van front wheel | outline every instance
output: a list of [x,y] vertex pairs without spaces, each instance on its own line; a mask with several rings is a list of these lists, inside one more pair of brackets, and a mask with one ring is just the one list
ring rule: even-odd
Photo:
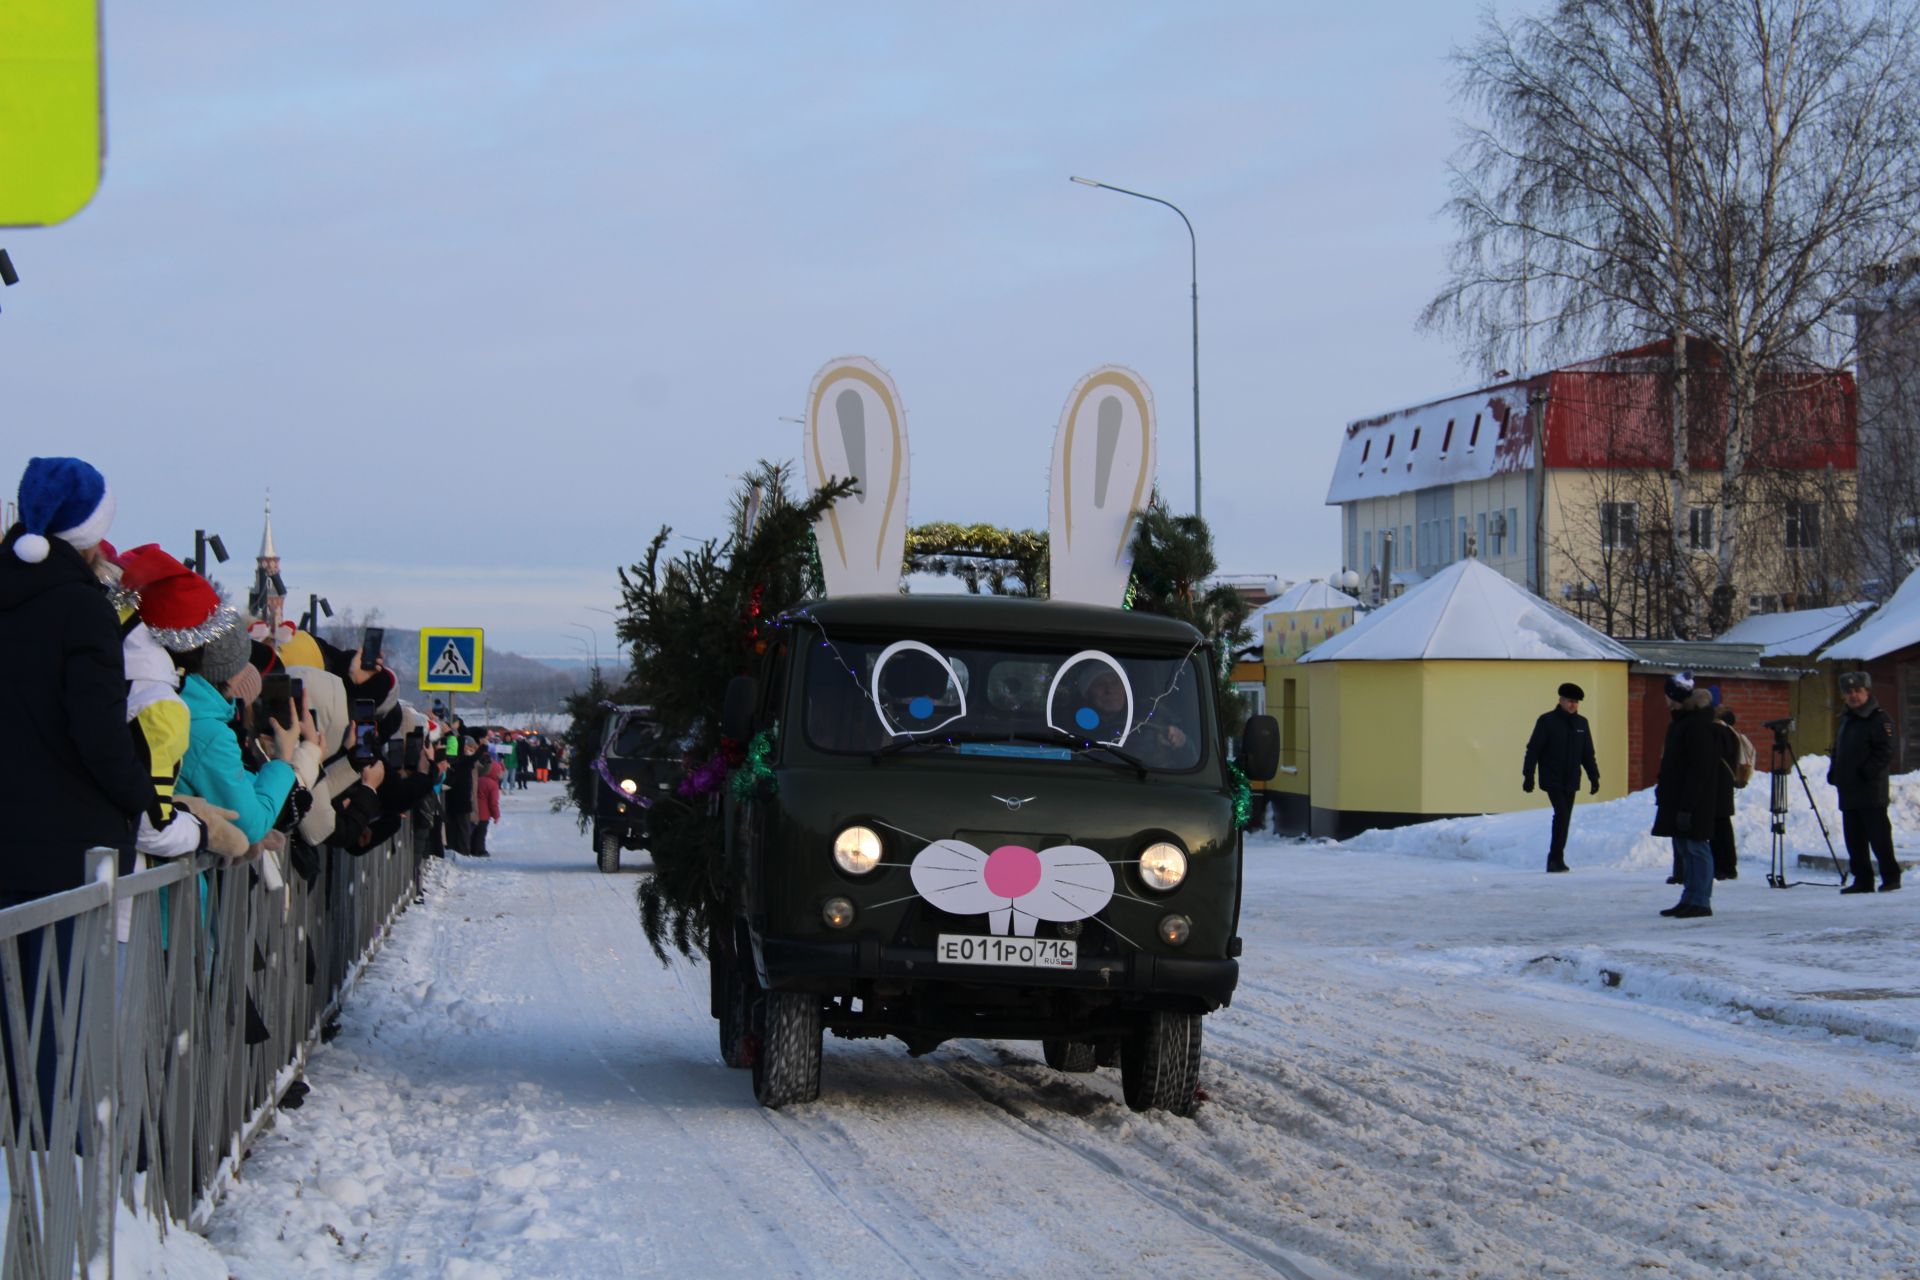
[[1067,1073],[1086,1073],[1096,1069],[1096,1045],[1091,1042],[1060,1040],[1043,1040],[1042,1045],[1044,1059],[1049,1067]]
[[790,1104],[815,1101],[819,1096],[822,1055],[822,1024],[819,997],[805,992],[762,991],[754,1002],[752,1021],[758,1044],[752,1060],[752,1078],[755,1097],[764,1108],[777,1109]]
[[620,837],[615,832],[603,832],[598,835],[596,846],[598,868],[601,872],[609,874],[617,873],[620,869],[621,848]]
[[1124,1038],[1121,1047],[1122,1092],[1129,1108],[1137,1112],[1159,1110],[1182,1116],[1192,1116],[1197,1104],[1198,1076],[1202,1050],[1202,1015],[1159,1011],[1147,1014],[1139,1029]]

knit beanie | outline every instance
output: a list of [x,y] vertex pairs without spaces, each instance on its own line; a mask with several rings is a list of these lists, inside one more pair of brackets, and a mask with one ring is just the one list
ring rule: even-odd
[[1685,702],[1695,690],[1695,681],[1691,672],[1682,671],[1668,678],[1664,687],[1665,697],[1674,702]]
[[260,695],[262,684],[262,677],[258,668],[247,662],[237,672],[226,681],[228,695],[250,704]]
[[249,665],[250,640],[244,627],[234,626],[206,643],[203,649],[200,668],[201,676],[218,688],[236,676]]
[[101,543],[111,525],[115,509],[114,499],[101,472],[81,459],[65,457],[34,457],[29,460],[18,490],[19,519],[24,531],[14,544],[14,554],[25,563],[41,563],[51,551],[49,537],[57,537],[80,551]]

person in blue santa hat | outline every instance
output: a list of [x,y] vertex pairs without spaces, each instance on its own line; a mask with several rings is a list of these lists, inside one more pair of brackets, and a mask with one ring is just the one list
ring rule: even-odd
[[0,726],[0,810],[9,815],[0,829],[0,906],[82,885],[85,851],[96,846],[131,851],[135,821],[155,800],[153,785],[126,730],[126,681],[117,613],[95,571],[115,505],[102,473],[78,458],[31,458],[19,485],[19,520],[0,543]]
[[[0,909],[83,885],[87,850],[101,846],[131,856],[136,821],[156,800],[154,786],[126,727],[127,688],[117,613],[95,571],[115,506],[102,474],[79,458],[31,458],[19,485],[19,520],[0,541],[0,814]],[[20,1028],[0,1008],[0,1054],[5,1061],[17,1123],[37,1108],[50,1142],[71,1141],[52,1133],[59,1037],[43,1035],[32,1081],[20,1078],[16,1065],[27,1059]],[[66,973],[75,937],[72,919],[55,925],[50,955],[44,929],[29,930],[18,939],[18,958],[25,991],[35,991],[44,964]]]

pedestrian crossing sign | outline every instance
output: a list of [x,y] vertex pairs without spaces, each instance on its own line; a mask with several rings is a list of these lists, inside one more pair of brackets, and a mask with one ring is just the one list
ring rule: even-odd
[[421,630],[418,687],[423,691],[478,692],[482,688],[483,628],[438,628]]

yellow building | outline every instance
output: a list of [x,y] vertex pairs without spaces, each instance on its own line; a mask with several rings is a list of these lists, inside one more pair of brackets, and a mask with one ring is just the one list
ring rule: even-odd
[[1277,719],[1281,728],[1281,760],[1279,772],[1266,786],[1269,808],[1276,813],[1274,826],[1283,834],[1302,834],[1308,831],[1310,768],[1309,701],[1304,674],[1294,665],[1306,651],[1353,625],[1359,601],[1319,579],[1295,584],[1254,615],[1261,632],[1266,711]]
[[1554,707],[1558,685],[1571,680],[1587,693],[1581,710],[1591,724],[1602,782],[1599,800],[1626,794],[1628,746],[1628,668],[1633,652],[1471,558],[1456,563],[1302,655],[1313,766],[1308,785],[1309,831],[1341,840],[1362,830],[1458,816],[1547,807],[1544,792],[1522,793],[1520,783],[1525,747],[1537,717]]

